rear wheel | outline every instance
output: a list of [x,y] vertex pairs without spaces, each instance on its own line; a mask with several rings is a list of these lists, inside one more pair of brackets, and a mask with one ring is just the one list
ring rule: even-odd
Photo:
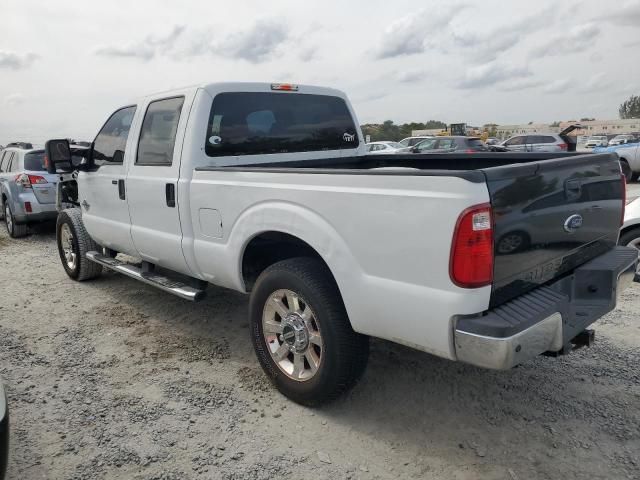
[[90,237],[83,224],[80,209],[66,209],[58,215],[56,230],[56,236],[59,254],[63,266],[68,276],[73,279],[78,281],[82,281],[94,278],[100,275],[102,271],[102,266],[91,261],[86,258],[86,253],[90,251],[101,251],[101,247]]
[[298,403],[309,406],[316,406],[334,399],[352,387],[362,375],[366,366],[368,355],[368,338],[353,331],[350,324],[338,289],[333,278],[327,268],[321,261],[311,258],[302,257],[281,261],[269,267],[259,276],[251,295],[250,308],[251,335],[255,351],[261,366],[281,393]]
[[28,228],[26,224],[16,224],[15,219],[11,210],[9,203],[5,203],[3,207],[5,222],[8,234],[13,238],[18,238],[23,237],[27,235]]
[[622,234],[619,239],[618,244],[622,246],[626,246],[635,248],[640,250],[640,227],[626,231]]

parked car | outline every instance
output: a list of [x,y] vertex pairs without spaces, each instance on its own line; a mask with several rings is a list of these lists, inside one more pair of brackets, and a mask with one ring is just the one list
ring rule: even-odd
[[611,145],[611,142],[608,147],[598,148],[593,149],[594,153],[614,153],[618,155],[622,171],[627,181],[628,182],[637,181],[640,176],[640,143],[629,143],[617,145]]
[[434,136],[416,136],[414,137],[408,137],[403,139],[398,142],[400,144],[404,147],[412,147],[423,141],[427,139],[434,138]]
[[366,149],[369,154],[391,154],[406,150],[404,146],[397,142],[385,141],[379,141],[366,144]]
[[9,445],[9,413],[7,399],[2,381],[0,378],[0,480],[4,480],[8,461]]
[[616,136],[608,142],[609,147],[610,146],[616,146],[623,145],[631,143],[637,143],[638,141],[639,140],[632,135],[628,134],[622,134]]
[[24,145],[6,147],[0,155],[0,200],[1,208],[0,219],[4,219],[8,233],[11,237],[16,238],[26,235],[29,224],[46,220],[54,219],[58,216],[55,203],[57,176],[47,173],[44,158],[44,150],[38,150],[31,148],[23,148]]
[[486,152],[490,150],[487,146],[479,137],[451,136],[433,137],[418,144],[411,149],[411,153],[420,153],[424,154],[435,153],[444,153],[463,152],[467,153]]
[[576,138],[568,135],[569,133],[582,127],[576,124],[568,127],[558,134],[553,133],[520,135],[513,136],[500,144],[510,151],[519,152],[551,152],[576,151]]
[[485,144],[489,146],[496,145],[497,145],[501,142],[500,141],[498,138],[494,137],[490,137],[485,140]]
[[624,222],[621,229],[619,241],[619,245],[632,247],[640,250],[640,197],[634,197],[626,206],[624,220]]
[[[390,340],[452,360],[495,369],[507,369],[548,351],[568,354],[573,343],[581,345],[593,339],[586,328],[615,307],[617,295],[633,277],[639,259],[636,250],[616,246],[624,204],[624,187],[616,155],[510,154],[466,156],[464,169],[447,154],[401,155],[367,156],[358,122],[344,93],[328,88],[275,84],[215,83],[151,95],[112,113],[96,137],[84,163],[69,169],[73,152],[66,140],[50,140],[46,145],[50,171],[61,174],[56,239],[62,265],[68,277],[81,282],[98,276],[105,267],[192,302],[203,298],[209,283],[250,294],[249,309],[250,336],[261,367],[283,394],[304,405],[317,405],[337,397],[354,384],[366,368],[369,336]],[[521,249],[516,255],[496,252],[496,241],[516,223],[526,226],[537,221],[534,212],[509,213],[557,192],[567,198],[548,219],[546,244]],[[600,181],[607,187],[593,190],[585,204],[575,201],[583,183]],[[119,259],[118,252],[140,259],[135,265]]]
[[608,146],[608,140],[606,135],[601,135],[603,136],[592,136],[587,140],[585,144],[585,148],[605,147]]

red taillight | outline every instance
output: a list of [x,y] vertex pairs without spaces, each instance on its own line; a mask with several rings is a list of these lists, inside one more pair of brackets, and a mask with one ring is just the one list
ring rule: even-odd
[[24,202],[24,207],[26,212],[28,213],[32,213],[32,207],[30,202]]
[[625,212],[626,206],[626,196],[627,192],[626,183],[626,178],[624,174],[621,174],[622,192],[622,209],[620,223],[621,227],[624,223]]
[[36,175],[31,175],[23,173],[18,175],[13,179],[24,188],[32,188],[32,184],[44,184],[48,183],[44,177]]
[[453,283],[462,288],[475,288],[490,285],[493,278],[493,225],[490,204],[482,204],[468,208],[460,214],[455,227],[450,258],[450,276]]
[[558,147],[563,151],[567,151],[568,149],[568,144],[564,143],[560,144],[558,144]]
[[467,149],[463,152],[468,153],[476,153],[476,151],[472,149]]
[[284,83],[281,83],[277,84],[271,84],[271,90],[280,91],[298,91],[299,88],[298,85]]

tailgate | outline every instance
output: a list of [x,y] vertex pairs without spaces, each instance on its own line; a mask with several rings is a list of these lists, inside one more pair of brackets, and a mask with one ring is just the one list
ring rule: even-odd
[[56,187],[58,179],[57,175],[40,172],[27,172],[30,174],[39,176],[45,178],[47,183],[37,184],[32,184],[33,193],[40,204],[51,204],[56,202]]
[[615,246],[618,237],[624,200],[624,190],[617,156],[609,154],[590,154],[529,163],[484,169],[494,214],[494,280],[490,307],[494,307],[564,274]]

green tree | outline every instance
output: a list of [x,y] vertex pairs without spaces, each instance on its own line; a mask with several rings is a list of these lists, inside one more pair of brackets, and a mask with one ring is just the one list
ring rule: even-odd
[[621,119],[640,118],[640,96],[632,95],[630,98],[622,103],[619,108],[619,115]]
[[553,127],[558,127],[560,126],[560,122],[559,121],[555,121],[548,126]]

